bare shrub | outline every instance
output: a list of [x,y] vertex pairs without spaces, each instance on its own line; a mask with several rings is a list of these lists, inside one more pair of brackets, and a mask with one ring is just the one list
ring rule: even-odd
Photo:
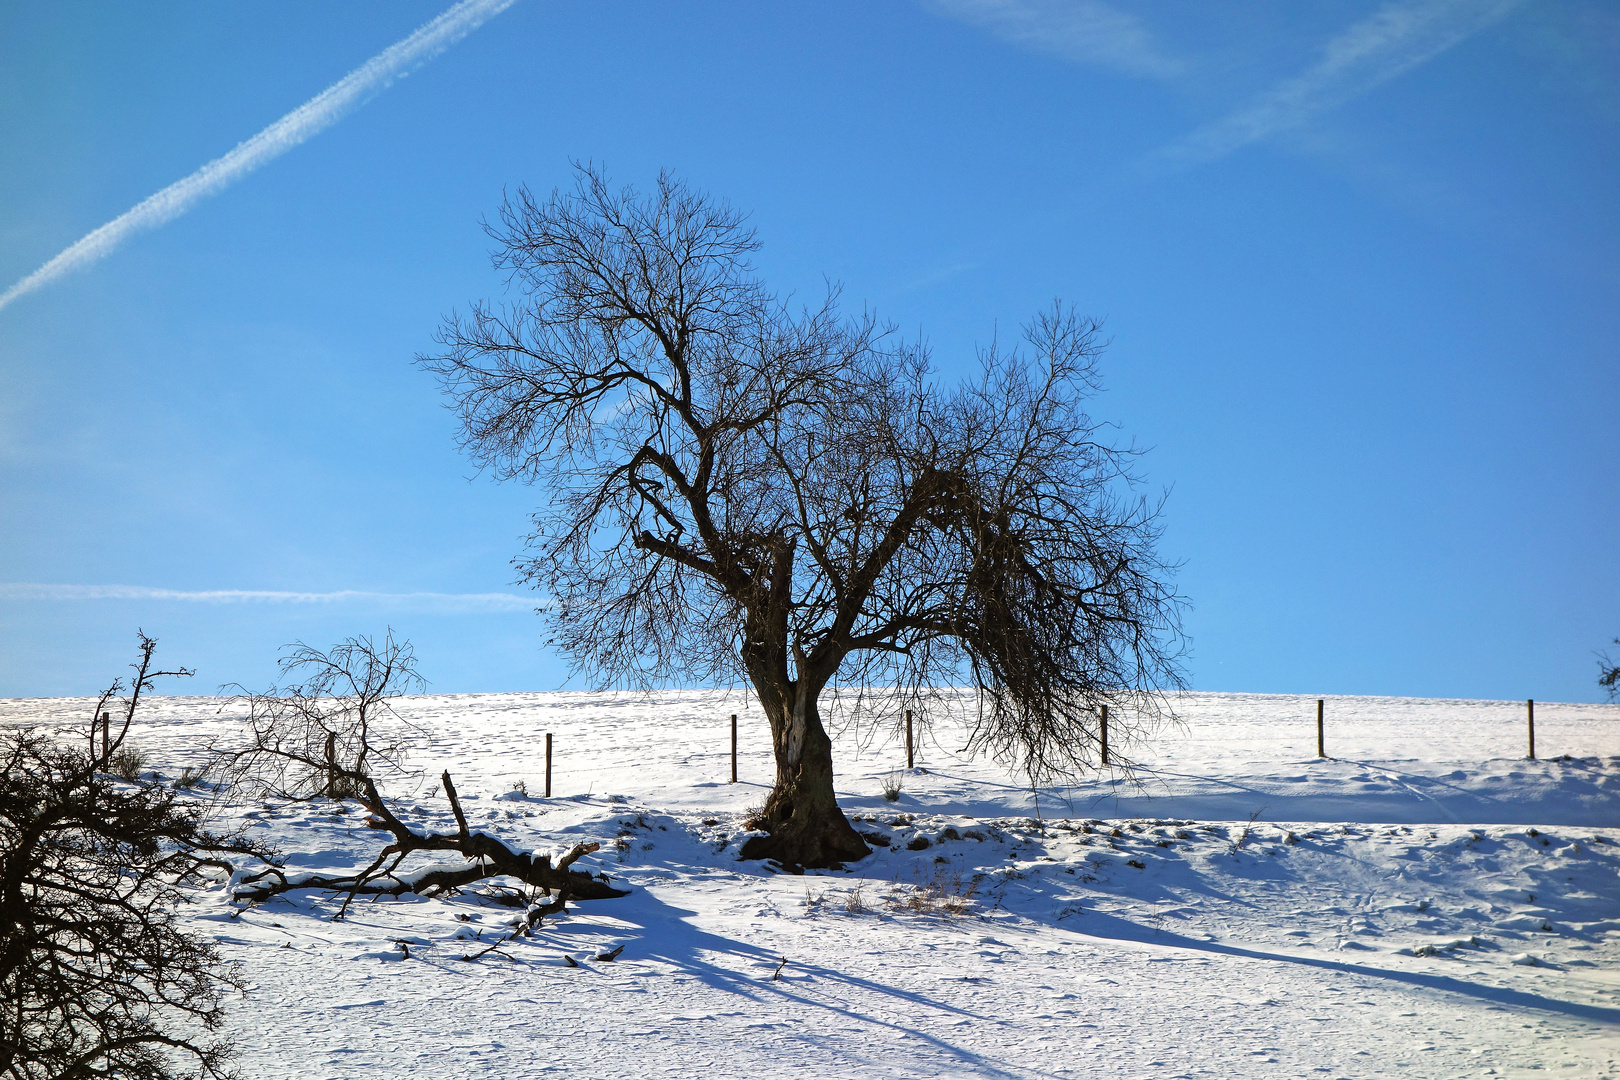
[[117,701],[124,716],[121,728],[92,729],[88,753],[27,728],[0,733],[0,1059],[0,1076],[10,1080],[93,1077],[165,1080],[182,1075],[222,1078],[229,1075],[230,1041],[218,1036],[225,994],[245,988],[241,975],[225,963],[211,935],[192,934],[176,913],[187,898],[179,886],[199,873],[234,869],[224,858],[233,854],[266,855],[238,838],[220,838],[202,829],[202,809],[179,790],[141,776],[145,758],[122,743],[144,693],[159,676],[192,674],[186,670],[158,671],[151,663],[156,642],[140,634],[140,657],[126,697],[121,679],[103,695],[93,715]]
[[889,773],[882,781],[882,794],[887,801],[894,802],[898,800],[902,792],[903,784],[903,775],[898,769]]
[[250,747],[227,756],[231,775],[278,796],[288,798],[366,799],[369,780],[404,775],[405,739],[414,729],[396,713],[391,702],[400,695],[425,689],[409,642],[396,642],[389,631],[379,643],[365,637],[349,639],[325,652],[299,642],[284,649],[279,668],[286,683],[260,694],[246,693]]

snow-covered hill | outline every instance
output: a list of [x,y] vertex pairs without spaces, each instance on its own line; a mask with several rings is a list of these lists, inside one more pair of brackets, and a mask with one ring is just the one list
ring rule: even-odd
[[[477,828],[544,849],[596,838],[605,848],[585,862],[633,889],[631,897],[587,905],[515,939],[494,890],[366,903],[335,924],[331,897],[304,892],[241,911],[221,887],[199,894],[194,916],[250,969],[255,988],[232,1011],[247,1074],[295,1077],[712,1075],[1122,1077],[1620,1076],[1620,707],[1537,704],[1537,761],[1524,759],[1524,703],[1328,698],[1325,761],[1316,759],[1315,698],[1191,694],[1178,708],[1183,722],[1124,746],[1139,768],[1067,789],[1033,792],[994,762],[964,758],[960,700],[932,704],[936,724],[894,803],[881,797],[884,778],[905,763],[894,733],[849,726],[836,739],[843,802],[877,850],[847,872],[786,876],[736,858],[742,812],[762,798],[771,772],[764,724],[743,698],[685,692],[646,699],[589,693],[406,698],[401,711],[419,727],[420,783],[397,791],[401,807],[444,829],[450,812],[431,779],[450,769]],[[220,812],[278,843],[296,868],[352,867],[382,843],[351,804],[225,802]],[[207,698],[158,698],[132,738],[166,775],[199,762],[207,740],[231,736],[233,710]],[[88,700],[0,701],[0,721],[84,729]],[[729,785],[729,713],[742,716],[741,784]],[[544,732],[555,734],[554,798],[541,798]]]

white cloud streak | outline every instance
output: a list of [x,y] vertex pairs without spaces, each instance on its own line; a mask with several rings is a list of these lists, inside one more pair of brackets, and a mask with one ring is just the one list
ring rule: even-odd
[[20,297],[106,256],[132,235],[159,227],[183,214],[201,200],[218,193],[261,166],[325,130],[414,69],[433,58],[512,5],[516,0],[462,0],[399,42],[385,50],[312,99],[224,155],[155,194],[78,241],[0,295],[0,309]]
[[939,15],[984,28],[1011,44],[1059,56],[1072,61],[1111,68],[1132,75],[1167,78],[1181,74],[1185,65],[1162,51],[1138,18],[1098,0],[923,0],[924,6]]
[[1523,0],[1418,0],[1389,4],[1328,42],[1321,60],[1301,74],[1281,82],[1241,108],[1156,152],[1149,160],[1150,165],[1172,170],[1208,163],[1245,146],[1300,127],[1320,113],[1339,106],[1431,60],[1503,17]]
[[48,601],[157,601],[214,604],[256,603],[333,605],[355,603],[387,606],[476,611],[532,611],[545,605],[539,598],[518,594],[492,593],[461,594],[430,592],[391,593],[351,590],[328,592],[310,592],[230,589],[190,591],[139,586],[0,583],[0,599]]

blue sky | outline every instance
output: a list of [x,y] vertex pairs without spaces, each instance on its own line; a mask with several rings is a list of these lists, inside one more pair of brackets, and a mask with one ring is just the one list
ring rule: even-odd
[[[393,628],[414,641],[433,690],[555,689],[566,677],[510,568],[539,492],[472,475],[432,380],[410,365],[447,311],[501,291],[480,226],[510,187],[567,184],[572,159],[601,162],[616,179],[645,185],[664,167],[752,212],[764,273],[779,291],[817,295],[826,280],[930,343],[944,373],[968,370],[976,347],[1057,297],[1107,320],[1106,391],[1093,410],[1149,452],[1142,471],[1167,499],[1163,553],[1182,562],[1194,689],[1597,700],[1595,652],[1620,632],[1620,344],[1620,10],[1605,2],[1175,3],[944,0],[915,4],[490,4],[453,33],[319,117],[325,128],[251,160],[172,217],[0,304],[0,697],[90,693],[123,671],[141,626],[169,661],[197,668],[193,691],[270,681],[277,647]],[[302,107],[440,16],[448,3],[7,3],[0,16],[0,291],[24,281],[78,241]]]

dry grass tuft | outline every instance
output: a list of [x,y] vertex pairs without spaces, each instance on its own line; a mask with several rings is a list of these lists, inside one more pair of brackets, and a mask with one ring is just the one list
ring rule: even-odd
[[898,800],[901,794],[903,786],[903,774],[897,770],[889,773],[882,781],[882,794],[887,801],[894,802]]
[[108,761],[108,769],[116,776],[127,781],[137,781],[148,764],[146,756],[140,750],[126,746],[113,753]]
[[206,766],[197,767],[187,766],[182,768],[182,774],[173,782],[176,789],[193,789],[202,783],[207,773]]
[[982,875],[965,875],[961,869],[936,863],[927,873],[920,871],[913,882],[895,881],[895,892],[888,900],[888,906],[893,910],[907,911],[916,914],[943,914],[953,916],[965,915],[972,912]]

